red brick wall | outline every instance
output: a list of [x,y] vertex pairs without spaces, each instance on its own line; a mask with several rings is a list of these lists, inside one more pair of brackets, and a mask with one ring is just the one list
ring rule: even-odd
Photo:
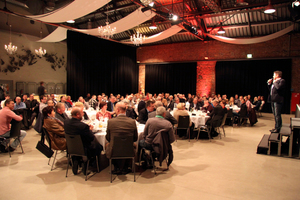
[[[202,42],[203,41],[193,42],[179,43],[148,46],[143,46],[137,50],[137,60],[141,63],[151,63],[174,62],[180,62],[193,61],[198,63],[197,72],[198,76],[201,75],[200,79],[197,82],[197,94],[203,94],[208,91],[215,92],[215,83],[214,79],[215,75],[214,66],[217,60],[235,60],[246,59],[246,54],[251,53],[254,59],[288,58],[292,58],[292,86],[293,92],[300,92],[300,81],[298,77],[300,77],[300,34],[289,34],[266,42],[248,45],[237,45],[229,44],[213,40],[214,41]],[[204,59],[208,56],[208,60]]]
[[196,94],[201,96],[206,95],[210,95],[213,93],[215,93],[215,69],[216,61],[200,61],[198,62],[197,63],[197,79]]

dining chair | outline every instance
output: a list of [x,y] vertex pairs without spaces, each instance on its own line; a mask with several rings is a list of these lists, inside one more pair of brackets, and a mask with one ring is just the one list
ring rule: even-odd
[[[13,119],[12,118],[11,125],[10,135],[11,136],[7,137],[0,136],[1,139],[3,139],[4,145],[6,147],[9,147],[10,141],[12,139],[17,138],[15,139],[19,140],[20,145],[19,146],[21,147],[22,151],[23,154],[24,152],[21,141],[20,140],[21,123],[22,123],[21,121],[17,121]],[[11,157],[11,153],[9,149],[10,148],[7,148],[8,152],[9,152],[9,156]]]
[[[87,178],[90,158],[87,155],[84,148],[82,140],[80,135],[73,135],[65,134],[66,142],[67,142],[68,160],[68,164],[66,172],[66,177],[67,177],[69,165],[70,165],[70,160],[72,156],[78,156],[82,157],[83,161],[83,162],[87,162],[86,173],[85,181],[87,181]],[[97,172],[99,172],[98,157],[99,156],[96,156]]]
[[179,116],[178,123],[178,127],[176,127],[176,142],[177,140],[177,134],[178,136],[177,130],[180,129],[187,130],[187,132],[189,139],[189,143],[190,141],[190,125],[189,127],[190,121],[190,116]]
[[110,172],[110,177],[111,177],[110,181],[112,184],[112,160],[117,159],[132,159],[132,169],[134,173],[134,182],[136,181],[135,174],[135,152],[133,146],[133,136],[114,136],[114,143],[112,147],[112,152],[110,160],[109,158]]

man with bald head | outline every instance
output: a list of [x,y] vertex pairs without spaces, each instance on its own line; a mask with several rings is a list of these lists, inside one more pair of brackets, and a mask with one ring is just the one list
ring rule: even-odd
[[[90,126],[80,121],[84,115],[83,111],[83,107],[74,107],[71,112],[72,118],[70,119],[66,119],[64,122],[64,126],[65,134],[72,135],[80,135],[83,143],[84,148],[87,149],[87,154],[93,159],[96,155],[100,156],[101,152],[103,149],[102,145],[98,142],[91,130],[93,130],[93,126],[91,124]],[[77,157],[73,156],[72,158],[73,164],[72,168],[75,175],[77,174],[78,166],[79,161],[80,163],[80,159]],[[83,166],[83,173],[86,174],[86,163],[84,163]]]
[[21,109],[27,108],[26,107],[26,106],[24,102],[22,102],[21,97],[17,96],[16,98],[16,102],[14,106],[14,110]]
[[[116,115],[117,117],[110,119],[107,124],[107,129],[106,140],[109,142],[105,145],[106,149],[106,154],[107,158],[111,158],[112,149],[114,144],[114,139],[115,137],[126,136],[132,136],[134,142],[137,141],[138,137],[137,128],[135,120],[128,117],[126,117],[126,105],[122,102],[120,102],[116,104],[115,109]],[[128,163],[123,160],[113,160],[114,168],[115,173],[121,173],[126,174],[128,171]],[[134,143],[132,147],[133,149],[134,147]]]

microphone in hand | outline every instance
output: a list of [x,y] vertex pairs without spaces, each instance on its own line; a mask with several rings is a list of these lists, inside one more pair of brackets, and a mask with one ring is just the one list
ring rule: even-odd
[[273,78],[272,78],[268,80],[267,83],[270,84],[273,82]]

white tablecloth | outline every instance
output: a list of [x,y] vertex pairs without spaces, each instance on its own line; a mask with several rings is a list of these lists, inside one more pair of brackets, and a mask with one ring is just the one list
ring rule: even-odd
[[[97,128],[99,129],[95,131],[98,131],[94,134],[96,138],[103,147],[104,150],[103,151],[105,152],[106,135],[106,127],[104,126],[101,128]],[[138,133],[138,137],[143,131],[144,133],[144,130],[145,124],[137,124]]]
[[[206,122],[210,117],[211,116],[206,116],[206,113],[204,113],[200,111],[196,112],[188,112],[191,120],[195,125],[196,128],[202,126],[204,126]],[[170,112],[173,117],[173,112],[174,111]]]

